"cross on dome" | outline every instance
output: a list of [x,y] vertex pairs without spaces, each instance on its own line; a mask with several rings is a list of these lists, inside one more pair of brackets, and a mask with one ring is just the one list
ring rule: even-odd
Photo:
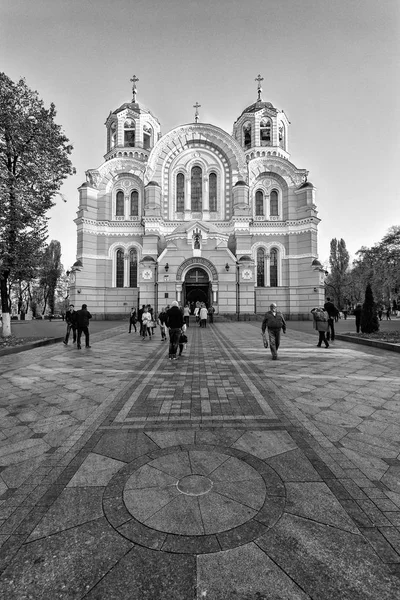
[[132,99],[132,103],[136,103],[136,97],[137,91],[136,82],[140,81],[139,80],[136,76],[137,75],[133,75],[133,76],[130,80],[132,83],[132,92],[133,96]]
[[192,106],[196,109],[195,114],[195,123],[197,123],[199,118],[199,115],[198,108],[202,107],[201,106],[196,100],[196,104]]
[[261,82],[262,81],[265,79],[259,74],[256,79],[254,80],[258,82],[258,86],[257,90],[258,92],[258,96],[257,100],[258,102],[262,101],[261,95],[262,91]]

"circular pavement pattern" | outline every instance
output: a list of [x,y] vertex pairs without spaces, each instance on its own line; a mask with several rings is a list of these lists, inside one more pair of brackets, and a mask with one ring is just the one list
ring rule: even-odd
[[203,445],[189,445],[164,449],[139,458],[122,468],[111,480],[104,493],[103,504],[105,514],[111,524],[118,532],[137,544],[164,551],[186,553],[202,553],[215,552],[245,544],[261,535],[277,521],[282,514],[285,502],[285,489],[282,481],[275,471],[263,461],[242,451],[231,448]]

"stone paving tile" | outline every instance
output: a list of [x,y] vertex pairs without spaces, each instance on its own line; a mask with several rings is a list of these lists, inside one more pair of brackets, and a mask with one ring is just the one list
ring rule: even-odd
[[[68,597],[108,598],[147,597],[201,598],[203,590],[221,599],[233,586],[243,585],[243,592],[273,590],[283,598],[372,599],[372,589],[384,600],[400,594],[400,565],[400,486],[399,358],[376,349],[336,342],[323,356],[314,346],[314,336],[288,330],[277,362],[271,362],[268,352],[257,342],[260,323],[224,323],[206,329],[189,328],[189,345],[181,361],[169,362],[163,344],[142,345],[121,326],[111,335],[95,334],[92,351],[83,357],[71,347],[45,347],[1,359],[0,375],[3,394],[0,403],[0,570],[0,586],[7,586],[14,576],[10,598],[19,598],[23,587],[34,597],[39,586],[46,592],[63,589]],[[211,492],[199,488],[197,497],[182,496],[177,482],[195,472],[199,478],[216,476]],[[233,464],[245,465],[259,474],[253,479],[236,480],[243,467],[231,470]],[[162,478],[148,478],[153,468]],[[218,452],[228,458],[218,465]],[[169,476],[175,484],[162,488]],[[154,586],[150,577],[160,574]]]

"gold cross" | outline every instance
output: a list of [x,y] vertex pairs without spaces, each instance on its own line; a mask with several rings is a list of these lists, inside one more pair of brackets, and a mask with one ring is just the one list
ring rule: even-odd
[[196,100],[196,104],[192,106],[196,109],[195,116],[195,123],[199,122],[198,121],[199,115],[198,108],[202,107],[201,106]]
[[129,80],[133,83],[132,90],[133,95],[132,102],[135,103],[136,101],[136,82],[140,81],[139,80],[136,76],[137,75],[133,75],[133,77]]
[[254,80],[258,82],[258,101],[261,101],[261,91],[262,93],[261,81],[262,81],[265,79],[259,74],[256,79]]

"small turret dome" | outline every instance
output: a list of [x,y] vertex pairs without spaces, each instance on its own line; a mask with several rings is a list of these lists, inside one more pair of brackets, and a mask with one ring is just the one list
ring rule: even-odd
[[298,189],[300,190],[301,189],[310,188],[314,188],[314,186],[310,181],[306,181],[300,185]]

